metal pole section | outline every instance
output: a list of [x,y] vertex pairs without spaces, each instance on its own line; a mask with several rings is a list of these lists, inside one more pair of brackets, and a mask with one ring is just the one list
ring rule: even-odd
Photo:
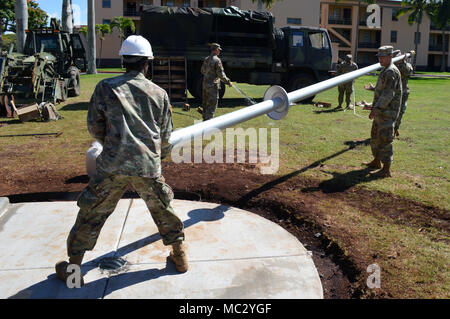
[[[291,102],[297,102],[341,84],[353,80],[366,74],[377,70],[383,67],[378,63],[361,69],[338,76],[315,84],[292,92],[288,94],[280,86],[272,86],[266,92],[264,97],[265,101],[212,119],[210,120],[187,127],[172,132],[169,143],[175,145],[190,141],[193,138],[210,133],[217,130],[221,130],[249,120],[258,116],[266,114],[274,120],[282,119],[287,113]],[[408,53],[392,59],[393,64],[412,55],[411,53]]]

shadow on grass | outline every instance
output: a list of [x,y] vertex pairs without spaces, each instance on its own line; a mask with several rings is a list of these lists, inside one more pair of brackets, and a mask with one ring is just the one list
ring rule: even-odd
[[[225,108],[229,108],[240,107],[245,106],[243,107],[249,106],[251,105],[243,98],[224,98],[218,101],[218,108],[224,107]],[[193,99],[189,99],[188,102],[190,105],[191,109],[194,108],[198,108],[196,107],[202,106],[202,104],[201,100]],[[263,100],[264,99],[261,98],[253,100],[259,103],[263,101]]]
[[314,113],[317,114],[328,113],[332,113],[339,112],[344,110],[344,108],[331,108],[333,109],[321,110],[315,110]]
[[320,159],[309,165],[304,167],[301,169],[288,174],[269,182],[258,188],[251,191],[245,195],[240,198],[237,202],[237,207],[242,207],[246,205],[250,200],[256,197],[260,194],[273,188],[278,185],[311,169],[320,166],[324,162],[331,159],[341,155],[346,152],[358,146],[367,146],[371,143],[369,138],[361,141],[347,141],[343,143],[349,147],[321,159]]
[[302,192],[306,193],[320,191],[324,193],[332,193],[343,192],[350,188],[359,184],[382,178],[369,173],[371,173],[373,170],[369,168],[364,168],[362,169],[356,170],[345,173],[330,172],[324,171],[325,172],[333,175],[332,179],[321,182],[317,187],[313,187],[303,188]]
[[0,124],[8,124],[6,125],[15,124],[21,124],[25,123],[17,119],[13,119],[15,120],[4,120],[0,121]]
[[60,110],[65,111],[75,111],[88,110],[88,106],[89,102],[77,102],[79,103],[68,104],[62,107]]

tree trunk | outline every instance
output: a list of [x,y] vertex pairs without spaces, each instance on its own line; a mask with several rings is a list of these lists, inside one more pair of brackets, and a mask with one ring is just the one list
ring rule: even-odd
[[63,31],[68,31],[69,33],[73,33],[73,15],[72,4],[72,0],[63,0],[62,5],[61,26]]
[[415,50],[416,54],[414,55],[413,64],[413,68],[414,72],[416,71],[416,67],[418,51],[419,34],[421,21],[420,22],[421,18],[418,22],[417,20],[417,29],[415,37]]
[[102,45],[103,41],[101,38],[100,42],[101,40],[100,51],[98,64],[98,68],[102,67],[101,66],[102,52]]
[[25,0],[16,0],[15,3],[16,28],[17,46],[17,50],[19,53],[23,53],[25,42],[25,38],[26,34],[25,31],[28,27],[28,18],[27,1]]
[[88,0],[88,74],[97,74],[96,65],[96,41],[95,18],[95,7],[94,0]]
[[445,35],[445,26],[443,26],[442,31],[442,55],[441,68],[441,72],[445,72],[446,70],[446,56],[445,52],[447,47],[448,47],[448,42],[446,46]]

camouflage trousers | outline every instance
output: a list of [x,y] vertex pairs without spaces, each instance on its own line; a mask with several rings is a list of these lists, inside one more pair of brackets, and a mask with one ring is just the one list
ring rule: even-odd
[[212,86],[208,86],[203,83],[202,92],[202,96],[203,116],[203,120],[208,120],[214,117],[214,115],[218,105],[219,91],[217,85]]
[[351,102],[351,95],[353,92],[353,84],[348,84],[344,85],[339,85],[338,88],[339,93],[338,100],[338,105],[341,106],[343,101],[344,93],[345,93],[346,98],[346,102],[347,106],[349,106]]
[[67,251],[69,257],[82,255],[87,250],[92,250],[95,246],[101,230],[107,219],[114,210],[118,202],[130,186],[136,190],[141,198],[144,200],[158,229],[163,241],[163,245],[169,245],[175,242],[184,240],[183,223],[177,216],[170,205],[170,203],[173,198],[173,192],[162,176],[156,179],[130,176],[116,175],[112,175],[104,173],[99,173],[91,179],[88,186],[83,190],[78,199],[77,204],[80,208],[77,216],[76,221],[71,230],[67,240]]
[[373,156],[378,159],[384,164],[390,164],[393,159],[393,149],[394,131],[394,127],[395,121],[390,117],[386,116],[382,114],[376,114],[372,124],[371,135],[371,139],[370,143]]
[[403,115],[405,113],[407,105],[407,102],[409,94],[403,94],[402,98],[402,102],[399,114],[395,124],[395,130],[398,130],[400,126]]

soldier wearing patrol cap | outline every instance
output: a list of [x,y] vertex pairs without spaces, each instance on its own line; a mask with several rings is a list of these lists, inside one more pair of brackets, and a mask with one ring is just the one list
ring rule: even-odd
[[150,43],[141,36],[131,35],[123,42],[120,52],[127,72],[120,76],[103,80],[97,84],[88,106],[87,124],[90,135],[103,145],[103,150],[96,160],[96,173],[91,179],[88,186],[80,193],[77,203],[80,209],[67,240],[67,251],[70,262],[62,261],[57,263],[55,267],[57,277],[65,282],[68,277],[67,267],[71,264],[81,265],[85,251],[93,249],[103,226],[126,190],[130,187],[134,188],[145,202],[157,226],[164,245],[173,245],[169,257],[175,264],[178,271],[187,272],[188,264],[183,244],[184,236],[182,221],[178,218],[170,204],[174,193],[161,174],[161,160],[170,153],[171,146],[168,142],[172,131],[172,121],[169,98],[165,90],[153,83],[145,77],[148,69],[148,60],[154,58]]
[[377,56],[382,67],[374,91],[373,107],[369,117],[373,122],[371,132],[371,148],[374,159],[370,162],[364,164],[373,169],[382,169],[373,175],[380,177],[391,177],[390,167],[393,159],[393,151],[394,129],[400,110],[402,95],[402,89],[401,76],[399,70],[392,62],[393,46],[383,46],[378,49]]
[[[400,126],[403,115],[406,109],[408,97],[410,92],[408,84],[408,80],[413,71],[413,68],[411,64],[407,62],[405,58],[395,63],[401,74],[402,88],[403,95],[402,96],[402,101],[399,115],[395,125],[395,136],[399,136],[398,130]],[[401,51],[396,49],[393,53],[394,58],[401,55]]]
[[203,115],[203,120],[205,121],[214,117],[218,102],[220,85],[220,80],[231,87],[232,83],[229,78],[225,74],[221,60],[218,56],[222,50],[219,44],[215,43],[211,43],[210,50],[211,54],[205,59],[201,68],[201,73],[203,74],[202,91],[202,103],[203,109],[199,110]]
[[[354,80],[347,82],[338,86],[339,95],[338,100],[338,105],[336,109],[342,109],[342,105],[344,94],[345,92],[346,98],[346,109],[350,109],[351,95],[353,91]],[[349,54],[345,56],[344,61],[337,65],[337,75],[340,75],[357,70],[358,68],[357,64],[352,61],[352,55]]]

